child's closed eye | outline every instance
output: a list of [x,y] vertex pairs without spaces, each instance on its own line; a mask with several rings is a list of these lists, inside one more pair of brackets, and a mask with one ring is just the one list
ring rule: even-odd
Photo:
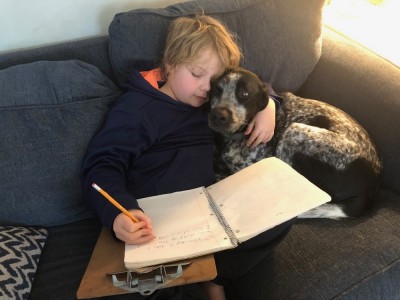
[[191,71],[192,76],[196,78],[200,78],[204,75],[196,73],[192,72]]

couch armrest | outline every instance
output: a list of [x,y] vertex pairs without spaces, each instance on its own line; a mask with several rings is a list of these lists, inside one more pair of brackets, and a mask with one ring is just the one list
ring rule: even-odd
[[308,79],[297,93],[304,97],[322,100],[338,107],[345,111],[362,124],[370,134],[375,142],[382,158],[384,167],[381,180],[381,185],[400,193],[399,185],[400,179],[400,157],[399,153],[400,145],[400,68],[353,41],[346,38],[325,27],[323,33],[322,56]]

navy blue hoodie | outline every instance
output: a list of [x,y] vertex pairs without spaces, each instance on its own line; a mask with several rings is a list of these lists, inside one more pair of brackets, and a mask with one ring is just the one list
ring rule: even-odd
[[214,175],[212,161],[213,135],[207,124],[207,113],[201,108],[196,108],[173,99],[151,86],[138,72],[134,72],[130,81],[126,86],[127,92],[118,99],[109,113],[103,128],[91,141],[82,164],[82,175],[84,195],[91,208],[105,226],[111,229],[115,218],[120,212],[100,194],[91,187],[92,183],[96,183],[118,201],[123,206],[128,209],[139,208],[136,199],[143,197],[189,189],[201,186],[207,186],[214,182]]

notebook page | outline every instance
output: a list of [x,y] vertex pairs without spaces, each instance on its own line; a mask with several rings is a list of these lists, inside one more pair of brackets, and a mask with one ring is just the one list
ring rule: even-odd
[[232,247],[229,238],[216,217],[212,212],[202,188],[139,199],[138,201],[140,206],[144,211],[152,219],[153,231],[156,238],[152,241],[148,243],[140,245],[125,245],[125,256],[124,261],[126,267],[132,269],[169,262],[212,253],[224,249]]
[[293,218],[310,209],[330,201],[330,196],[310,182],[287,164],[275,157],[271,157],[260,161],[230,176],[207,188],[216,203],[220,208],[227,222],[240,242],[245,241],[258,234],[264,231]]

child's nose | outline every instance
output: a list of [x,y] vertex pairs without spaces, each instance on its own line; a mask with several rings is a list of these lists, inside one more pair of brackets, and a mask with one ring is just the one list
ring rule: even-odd
[[209,91],[211,87],[210,80],[206,79],[202,82],[201,89],[205,91]]

